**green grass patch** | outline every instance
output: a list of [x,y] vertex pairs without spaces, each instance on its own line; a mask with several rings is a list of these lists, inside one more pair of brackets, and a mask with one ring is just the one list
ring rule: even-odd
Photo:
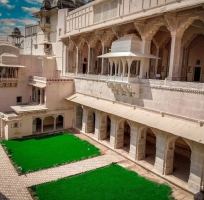
[[70,134],[65,133],[61,133],[61,134],[45,136],[28,139],[8,140],[9,141],[3,140],[2,142],[3,146],[5,146],[8,153],[9,153],[12,160],[16,166],[22,168],[22,173],[25,173],[42,169],[48,168],[66,163],[77,161],[87,158],[95,156],[100,155],[100,152],[98,148],[86,141],[82,140],[75,136]]
[[174,199],[170,196],[172,192],[171,188],[166,185],[153,182],[146,179],[140,176],[136,173],[132,171],[127,170],[118,165],[111,165],[106,167],[90,171],[82,174],[48,183],[32,187],[31,189],[36,194],[36,199],[45,200],[82,200],[141,200],[165,200]]

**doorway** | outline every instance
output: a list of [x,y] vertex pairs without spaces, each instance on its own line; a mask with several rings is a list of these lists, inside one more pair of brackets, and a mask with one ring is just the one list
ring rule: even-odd
[[201,68],[202,67],[196,66],[194,70],[194,81],[196,82],[200,82]]
[[83,74],[87,73],[87,64],[83,64]]

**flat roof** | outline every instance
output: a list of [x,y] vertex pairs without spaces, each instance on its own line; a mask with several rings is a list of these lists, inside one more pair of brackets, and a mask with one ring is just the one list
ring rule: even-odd
[[11,106],[12,109],[18,113],[25,112],[40,111],[44,111],[49,109],[42,105],[19,105],[17,106]]

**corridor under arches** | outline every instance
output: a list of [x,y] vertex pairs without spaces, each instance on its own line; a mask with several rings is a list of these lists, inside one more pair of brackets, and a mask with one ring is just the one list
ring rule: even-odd
[[93,133],[94,135],[95,131],[95,118],[96,120],[95,112],[93,110],[89,110],[88,112],[87,121],[87,133]]
[[41,132],[42,120],[41,118],[35,118],[33,121],[33,134],[38,133],[40,133]]
[[107,114],[106,121],[106,141],[110,142],[110,138],[111,128],[111,120],[109,116]]
[[47,132],[55,130],[54,129],[54,117],[53,116],[50,116],[46,117],[43,121],[43,132]]
[[144,160],[149,163],[149,164],[154,165],[155,161],[156,151],[156,137],[153,131],[149,128],[146,131],[146,140],[145,144],[146,142],[145,149],[145,155]]
[[179,138],[174,141],[173,140],[174,151],[172,167],[173,167],[172,171],[172,175],[181,180],[187,183],[189,179],[191,162],[191,149],[190,147],[184,139],[180,138]]
[[56,119],[56,130],[60,130],[64,128],[64,117],[61,115],[59,115]]
[[131,128],[129,124],[126,120],[123,120],[119,123],[117,131],[116,144],[116,148],[118,149],[122,149],[127,152],[129,152],[130,148],[130,138]]

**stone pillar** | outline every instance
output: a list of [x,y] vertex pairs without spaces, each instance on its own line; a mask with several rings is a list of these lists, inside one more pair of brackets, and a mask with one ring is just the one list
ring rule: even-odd
[[[142,78],[150,78],[148,77],[149,67],[149,63],[150,59],[148,58],[141,58],[140,73],[139,77]],[[148,54],[150,53],[151,41],[152,40],[148,40],[144,37],[142,37],[142,53],[146,53]]]
[[54,120],[54,132],[56,129],[56,122],[57,116],[53,116]]
[[76,72],[74,73],[78,73],[79,71],[79,61],[78,63],[79,59],[79,47],[76,46]]
[[129,156],[135,160],[136,158],[136,151],[137,147],[136,149],[138,142],[138,135],[139,129],[138,124],[134,123],[135,124],[132,124],[131,128],[130,143],[130,147]]
[[[101,75],[105,74],[104,73],[104,58],[102,58],[101,61]],[[102,55],[103,55],[105,51],[105,47],[103,43],[102,45]]]
[[44,104],[43,103],[43,89],[41,87],[40,92],[40,105]]
[[68,72],[73,72],[73,51],[68,51],[68,64],[67,62],[68,68]]
[[[155,66],[155,78],[157,73],[158,67],[158,60],[160,59],[156,59]],[[156,56],[159,57],[159,47],[157,45],[156,50]]]
[[200,186],[204,184],[204,178],[203,180],[204,174],[204,164],[203,166],[204,159],[204,153],[203,148],[204,150],[204,145],[194,142],[193,145],[191,156],[191,161],[190,174],[188,182],[188,189],[193,192],[195,193],[199,191],[200,190]]
[[87,108],[83,106],[83,110],[82,123],[82,132],[86,133],[86,129],[87,119],[87,112],[88,112]]
[[124,123],[123,121],[118,124],[117,122],[116,132],[116,136],[115,147],[117,149],[123,148],[124,144]]
[[171,80],[179,81],[181,77],[181,68],[180,64],[181,54],[181,47],[182,37],[174,32],[172,33],[171,34],[172,39],[171,42],[171,46],[170,59],[169,74],[168,79]]
[[95,127],[94,136],[98,141],[99,139],[100,134],[101,120],[101,112],[99,111],[95,111]]
[[43,131],[43,126],[44,118],[45,117],[41,118],[41,133],[43,133],[44,129]]
[[117,124],[117,118],[115,116],[111,116],[111,123],[110,138],[110,146],[113,148],[115,148],[116,138]]
[[99,136],[99,140],[105,140],[107,137],[107,115],[103,114],[103,116],[101,113],[100,124],[100,129]]
[[132,62],[132,59],[128,59],[127,64],[128,62],[128,82],[129,84],[130,74],[130,70]]
[[121,74],[121,61],[119,59],[118,66],[118,76],[122,75]]
[[62,75],[65,75],[67,66],[67,46],[63,44],[63,55],[61,56],[63,56],[62,60],[63,64]]
[[91,48],[89,44],[88,46],[88,69],[87,73],[89,74],[90,72],[90,68],[91,62],[90,64],[91,60],[90,61],[91,58],[90,53],[91,55]]
[[138,135],[138,140],[136,146],[136,160],[143,160],[145,157],[146,141],[146,130],[145,126],[141,126],[140,124],[141,127],[139,128]]
[[38,101],[38,89],[39,88],[35,87],[35,95],[36,99],[35,97],[35,101],[38,105],[39,102]]
[[[106,75],[108,74],[109,62],[107,58],[104,58],[103,65],[103,74]],[[104,54],[108,53],[109,51],[109,47],[104,47]]]
[[155,158],[154,171],[156,171],[158,173],[162,175],[164,174],[164,170],[165,160],[166,159],[168,158],[165,158],[166,153],[167,136],[165,132],[159,131],[157,131],[156,138],[156,154]]
[[110,76],[114,75],[112,74],[113,68],[113,60],[111,59],[109,59],[110,67]]
[[125,70],[126,60],[122,59],[122,67],[123,65],[122,77],[126,76],[125,75]]

